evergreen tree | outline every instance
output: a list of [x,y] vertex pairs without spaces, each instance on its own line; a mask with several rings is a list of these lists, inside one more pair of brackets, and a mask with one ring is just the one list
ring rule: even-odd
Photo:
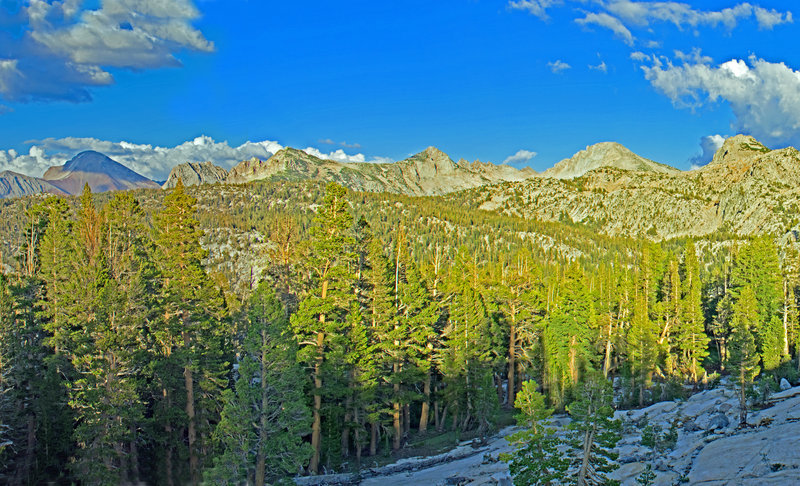
[[704,317],[702,305],[702,284],[700,280],[699,266],[694,243],[690,241],[686,244],[684,255],[684,290],[682,301],[680,325],[676,331],[676,343],[680,353],[679,366],[683,372],[687,374],[690,380],[695,384],[698,380],[698,376],[703,361],[708,355],[708,347],[709,339],[704,330]]
[[523,382],[520,392],[515,399],[515,407],[519,410],[516,416],[517,424],[522,430],[506,438],[516,449],[510,454],[501,455],[501,459],[507,461],[515,486],[558,484],[565,479],[570,460],[559,451],[560,442],[548,420],[554,409],[547,409],[544,396],[536,391],[537,383],[531,380]]
[[568,269],[560,286],[560,295],[545,324],[544,337],[545,361],[551,401],[558,408],[563,407],[565,395],[571,387],[579,381],[581,369],[589,367],[590,332],[594,316],[593,305],[586,286],[582,270],[575,264]]
[[517,373],[519,368],[526,364],[530,364],[529,354],[538,341],[538,324],[544,313],[540,282],[536,282],[532,275],[533,271],[530,267],[529,255],[520,253],[516,259],[502,269],[502,275],[494,290],[493,297],[498,301],[500,310],[508,327],[507,378],[507,405],[513,405],[515,401],[515,394],[518,386]]
[[432,301],[425,281],[417,265],[409,258],[406,267],[405,277],[399,286],[399,318],[402,326],[408,328],[408,339],[406,344],[408,348],[407,358],[409,366],[404,378],[409,383],[415,383],[422,382],[422,391],[420,411],[419,432],[426,432],[429,417],[434,351],[437,341],[434,327],[439,318],[436,306]]
[[576,484],[580,486],[608,484],[615,484],[605,474],[613,471],[620,466],[614,462],[618,455],[612,451],[620,439],[621,421],[613,419],[614,412],[612,406],[613,393],[610,383],[600,375],[593,373],[587,377],[586,381],[578,386],[577,399],[567,408],[572,420],[568,427],[570,431],[568,444],[570,448],[572,466],[576,472],[569,480],[569,484]]
[[[179,181],[175,188],[164,198],[163,208],[155,217],[157,260],[163,280],[161,300],[163,315],[151,329],[159,353],[154,363],[155,382],[161,389],[157,418],[165,433],[165,472],[167,485],[178,481],[175,472],[184,468],[176,469],[175,456],[185,432],[188,461],[187,467],[188,479],[194,484],[199,482],[204,452],[209,450],[207,440],[211,432],[209,425],[216,422],[220,406],[220,392],[225,383],[224,379],[226,364],[223,352],[227,335],[226,329],[221,320],[224,304],[221,294],[207,274],[202,263],[207,254],[200,244],[202,233],[196,218],[196,200],[185,192],[183,184]],[[181,417],[175,415],[175,407],[182,403],[185,414]],[[173,429],[173,424],[185,424],[185,431]]]
[[748,414],[747,399],[748,391],[759,372],[759,358],[752,329],[754,325],[759,319],[757,303],[755,295],[750,286],[746,286],[740,291],[739,298],[734,307],[731,322],[732,332],[729,345],[730,349],[730,356],[728,362],[728,367],[736,384],[740,407],[740,426],[746,426]]
[[238,376],[232,389],[224,390],[224,405],[219,423],[213,433],[220,450],[213,469],[207,471],[206,477],[212,484],[254,484],[258,486],[274,483],[296,473],[299,467],[303,467],[310,456],[310,445],[301,440],[310,429],[310,413],[304,400],[302,371],[296,361],[296,344],[287,332],[288,326],[283,307],[268,283],[262,281],[250,298],[244,335],[239,354]]
[[648,280],[647,275],[637,274],[638,284],[634,299],[633,314],[630,327],[627,333],[627,361],[626,366],[632,383],[631,390],[635,395],[634,399],[642,407],[645,403],[645,393],[650,384],[651,380],[658,358],[658,329],[650,319],[647,295]]
[[341,356],[340,339],[347,311],[353,279],[349,267],[352,257],[350,252],[354,242],[350,234],[352,219],[346,197],[346,189],[331,182],[327,187],[323,205],[319,208],[310,232],[311,244],[308,260],[316,282],[314,288],[300,304],[298,311],[291,319],[292,328],[300,347],[297,359],[311,370],[311,378],[313,385],[313,404],[312,443],[313,453],[308,469],[315,474],[319,471],[322,433],[322,407],[323,393],[334,391],[335,383],[328,383],[323,391],[323,378],[327,367],[330,371],[339,365],[334,361],[326,362],[326,357]]
[[447,324],[443,331],[439,365],[445,384],[444,390],[449,409],[453,415],[453,424],[461,430],[467,430],[476,420],[482,434],[488,430],[498,405],[498,398],[493,386],[493,355],[490,319],[483,299],[467,279],[462,279],[458,290],[452,297]]

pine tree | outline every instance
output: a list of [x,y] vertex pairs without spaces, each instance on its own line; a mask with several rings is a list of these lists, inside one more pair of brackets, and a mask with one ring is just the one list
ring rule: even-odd
[[[779,317],[783,299],[781,288],[779,259],[776,247],[771,238],[763,236],[754,239],[740,250],[731,273],[731,286],[729,290],[734,299],[739,298],[742,290],[745,286],[749,286],[753,292],[757,304],[758,320],[749,323],[756,339],[756,345],[759,353],[765,362],[772,364],[780,361],[783,351],[781,333],[773,325],[773,317]],[[779,342],[780,348],[776,347]]]
[[352,218],[346,197],[346,189],[334,183],[327,185],[323,205],[319,208],[310,232],[311,244],[308,260],[316,282],[315,287],[301,303],[297,312],[291,319],[292,328],[300,347],[297,359],[311,370],[311,378],[313,385],[313,404],[312,443],[313,453],[308,469],[315,474],[319,471],[322,433],[322,407],[323,393],[334,390],[334,383],[328,383],[323,391],[323,378],[327,368],[331,369],[337,366],[337,362],[326,362],[326,357],[341,354],[335,343],[341,333],[349,306],[353,277],[348,269],[352,257],[350,251],[354,243],[350,233]]
[[[224,305],[223,297],[206,273],[202,263],[207,254],[200,244],[202,233],[196,218],[196,200],[186,193],[181,181],[165,198],[162,210],[155,215],[157,258],[162,279],[162,317],[152,329],[159,353],[155,363],[156,382],[160,387],[162,404],[158,409],[157,419],[163,426],[165,433],[165,463],[166,483],[173,484],[177,479],[173,471],[175,454],[181,441],[172,424],[186,423],[185,430],[189,480],[194,484],[199,482],[204,451],[209,450],[206,442],[211,431],[207,426],[215,421],[219,408],[219,393],[224,383],[226,364],[223,354],[227,331],[221,321]],[[185,415],[178,421],[174,409],[180,402],[184,407]]]
[[[385,255],[383,241],[374,237],[369,244],[368,267],[366,271],[367,291],[367,300],[363,318],[368,322],[369,332],[373,342],[372,352],[374,356],[370,363],[370,374],[376,381],[372,403],[367,405],[366,411],[370,427],[370,455],[376,455],[379,427],[385,415],[393,415],[391,400],[393,391],[389,390],[392,361],[389,351],[394,345],[390,335],[395,318],[394,299],[390,282],[389,262]],[[395,434],[399,428],[398,422]]]
[[729,345],[730,351],[728,366],[736,384],[740,407],[740,426],[746,426],[748,414],[747,399],[748,391],[759,372],[759,358],[752,329],[759,319],[757,303],[755,295],[749,285],[740,290],[739,299],[734,307],[731,322],[732,332]]
[[434,349],[437,344],[437,337],[433,326],[440,318],[435,305],[432,301],[425,281],[417,265],[409,258],[406,267],[405,278],[399,286],[399,293],[400,319],[401,325],[408,329],[408,339],[406,344],[409,349],[407,356],[409,366],[404,379],[410,383],[422,382],[422,398],[418,431],[424,432],[427,428],[431,395],[431,386]]
[[685,247],[684,256],[684,290],[682,301],[680,325],[676,330],[676,343],[680,353],[679,366],[684,373],[688,374],[690,380],[695,384],[698,380],[698,376],[703,361],[708,355],[708,347],[709,339],[704,330],[704,318],[702,306],[702,284],[700,280],[699,267],[694,243],[689,241]]
[[569,444],[571,451],[571,463],[576,472],[574,477],[570,478],[569,483],[581,486],[607,484],[614,484],[605,474],[613,471],[620,466],[614,462],[618,455],[612,451],[620,439],[621,421],[613,419],[614,413],[612,406],[613,393],[610,383],[600,375],[593,373],[587,377],[586,381],[578,386],[577,399],[567,408],[572,420],[568,427],[570,431]]
[[133,368],[125,357],[120,356],[136,349],[135,340],[139,333],[134,329],[132,335],[117,325],[117,316],[127,314],[127,308],[115,309],[113,293],[107,286],[109,282],[108,268],[104,256],[100,251],[102,236],[100,215],[96,209],[91,191],[87,183],[82,194],[78,220],[75,225],[73,271],[70,278],[71,288],[83,289],[80,299],[76,299],[68,314],[76,330],[68,354],[77,375],[70,388],[70,405],[73,409],[77,420],[75,431],[78,449],[73,467],[76,475],[88,484],[117,484],[128,480],[129,466],[123,444],[129,442],[128,435],[133,425],[126,415],[130,413],[141,420],[142,413],[132,378]]
[[560,297],[547,319],[544,336],[545,361],[551,401],[558,408],[563,407],[565,395],[571,387],[579,381],[581,369],[590,366],[589,360],[590,332],[594,316],[593,305],[587,289],[582,270],[574,263],[567,271],[560,286]]
[[493,386],[493,355],[491,323],[483,298],[473,287],[469,281],[465,279],[460,281],[458,291],[453,295],[449,310],[448,322],[443,331],[442,346],[439,356],[439,367],[445,383],[444,389],[449,408],[453,415],[453,424],[466,431],[476,420],[480,433],[485,433],[490,425],[498,406],[498,398]]
[[507,403],[512,406],[515,401],[515,394],[518,386],[517,379],[517,368],[525,364],[529,364],[528,353],[535,345],[538,340],[538,323],[541,319],[544,312],[541,293],[541,286],[533,278],[529,255],[519,254],[513,263],[503,267],[500,280],[497,284],[493,297],[497,300],[508,327],[507,378]]
[[670,335],[682,327],[681,316],[682,318],[682,294],[681,281],[678,269],[678,262],[674,259],[670,259],[668,266],[668,271],[662,287],[663,299],[661,303],[663,324],[658,340],[658,344],[664,350],[664,364],[666,375],[673,375],[676,371],[676,366],[679,359],[674,353],[676,346],[674,346]]
[[239,356],[238,376],[232,389],[224,390],[224,405],[219,423],[213,434],[221,453],[214,461],[215,467],[207,472],[206,479],[213,484],[271,484],[297,472],[298,468],[304,466],[311,454],[310,445],[301,440],[310,429],[310,413],[303,397],[303,376],[295,357],[296,344],[288,333],[288,325],[283,307],[268,283],[262,281],[250,298]]
[[650,385],[652,374],[655,369],[659,353],[657,343],[659,330],[650,318],[647,291],[650,283],[646,268],[644,266],[641,272],[637,274],[637,286],[633,304],[633,313],[630,327],[627,333],[627,361],[626,366],[632,382],[631,390],[636,394],[636,400],[641,407],[645,405],[645,392]]
[[507,461],[515,485],[546,485],[559,483],[565,479],[570,460],[559,451],[560,443],[548,419],[554,410],[546,408],[544,396],[536,391],[537,383],[531,380],[523,382],[520,392],[516,397],[514,406],[520,411],[516,414],[517,424],[522,430],[507,437],[515,450],[510,454],[501,455],[501,459]]

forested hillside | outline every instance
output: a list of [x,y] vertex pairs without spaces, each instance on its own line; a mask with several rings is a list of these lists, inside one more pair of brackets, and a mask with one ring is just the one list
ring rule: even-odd
[[[540,409],[569,410],[578,427],[596,420],[612,403],[605,384],[614,381],[614,407],[629,408],[683,395],[728,373],[742,392],[742,412],[746,418],[748,388],[755,381],[767,388],[782,377],[796,378],[800,345],[796,292],[800,259],[793,245],[777,245],[771,236],[745,238],[718,233],[696,240],[651,241],[598,235],[590,228],[567,221],[545,223],[473,208],[460,197],[426,198],[350,192],[334,183],[260,183],[92,195],[87,189],[80,198],[40,197],[0,202],[3,274],[0,278],[0,476],[7,483],[156,484],[267,484],[298,474],[357,469],[387,456],[397,457],[408,443],[427,436],[484,437],[497,427],[504,410],[529,399],[521,409],[535,437]],[[515,460],[523,472],[527,458],[523,450]]]

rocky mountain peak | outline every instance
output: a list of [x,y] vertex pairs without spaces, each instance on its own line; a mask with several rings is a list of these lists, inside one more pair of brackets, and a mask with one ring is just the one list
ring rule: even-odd
[[166,182],[162,187],[166,189],[176,186],[178,180],[182,180],[183,184],[187,186],[195,185],[219,183],[225,180],[228,173],[224,168],[216,166],[210,162],[195,163],[189,162],[183,164],[179,164],[172,169]]
[[771,150],[758,141],[753,136],[739,134],[725,140],[722,146],[718,149],[713,158],[710,164],[717,164],[725,162],[749,159],[755,156],[770,152]]
[[430,146],[423,151],[405,160],[407,164],[415,166],[416,170],[423,176],[431,176],[439,174],[447,174],[455,172],[457,166],[447,154],[432,146]]
[[583,150],[578,152],[570,158],[562,160],[553,167],[545,171],[542,176],[560,179],[569,179],[579,177],[590,171],[603,167],[612,167],[632,171],[666,173],[678,173],[678,170],[666,165],[658,163],[640,156],[618,143],[614,142],[603,142],[588,146]]

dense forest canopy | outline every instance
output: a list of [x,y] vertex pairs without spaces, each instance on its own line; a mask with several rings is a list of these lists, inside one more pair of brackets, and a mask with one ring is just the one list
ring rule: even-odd
[[[577,451],[587,436],[582,432],[600,423],[612,431],[609,408],[639,407],[662,399],[680,397],[727,374],[740,387],[742,418],[746,422],[749,386],[756,380],[766,386],[797,376],[800,336],[797,307],[800,259],[794,246],[778,246],[769,235],[750,238],[723,235],[661,242],[597,235],[589,228],[568,222],[545,223],[474,209],[453,198],[425,198],[350,192],[335,184],[300,182],[197,187],[94,195],[87,188],[81,198],[28,198],[0,202],[2,245],[0,284],[0,479],[11,484],[67,483],[94,484],[263,484],[283,481],[294,475],[357,469],[379,456],[398,455],[411,438],[453,431],[457,437],[484,437],[497,428],[504,410],[517,406],[530,433],[522,437],[555,450],[537,424],[555,410],[574,415],[572,436]],[[589,463],[554,463],[552,471],[592,471]],[[531,475],[522,452],[512,470]]]

